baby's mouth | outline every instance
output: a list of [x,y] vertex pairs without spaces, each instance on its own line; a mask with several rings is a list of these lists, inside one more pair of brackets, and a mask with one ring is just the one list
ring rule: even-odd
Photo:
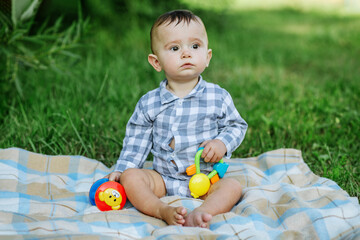
[[194,65],[190,63],[186,63],[181,66],[183,68],[190,68],[194,66]]

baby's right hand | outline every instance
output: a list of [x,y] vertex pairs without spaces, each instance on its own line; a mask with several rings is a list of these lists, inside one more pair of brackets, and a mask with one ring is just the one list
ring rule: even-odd
[[121,183],[120,182],[120,180],[121,172],[115,171],[111,173],[104,177],[104,178],[108,178],[110,180],[108,181],[113,181]]

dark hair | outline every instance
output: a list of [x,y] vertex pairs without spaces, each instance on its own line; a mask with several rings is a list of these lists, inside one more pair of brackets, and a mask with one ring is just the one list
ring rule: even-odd
[[177,21],[176,25],[177,25],[182,22],[186,22],[188,24],[192,21],[201,22],[200,18],[188,10],[175,10],[163,14],[160,16],[158,18],[153,25],[150,32],[151,48],[151,49],[154,54],[153,47],[153,43],[152,45],[153,39],[153,32],[155,28],[165,23],[168,23],[168,25],[172,23]]

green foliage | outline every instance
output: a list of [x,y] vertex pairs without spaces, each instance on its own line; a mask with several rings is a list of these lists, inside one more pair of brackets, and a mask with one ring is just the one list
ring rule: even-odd
[[[206,24],[213,56],[210,66],[203,75],[206,80],[217,83],[230,92],[240,113],[249,124],[249,129],[242,145],[234,152],[233,157],[250,157],[266,151],[284,147],[301,149],[306,162],[316,174],[334,180],[351,195],[359,197],[360,119],[359,99],[360,93],[359,43],[360,35],[360,18],[299,12],[294,10],[268,11],[248,11],[228,13],[196,10]],[[1,107],[7,112],[0,127],[0,147],[19,147],[46,154],[70,154],[81,155],[100,160],[109,166],[115,163],[121,150],[126,124],[139,98],[148,91],[157,87],[163,76],[153,70],[147,62],[147,55],[150,51],[149,42],[149,32],[158,10],[153,8],[137,11],[135,5],[112,5],[104,2],[103,7],[109,6],[119,12],[116,17],[100,15],[101,9],[86,10],[93,18],[91,31],[81,43],[91,44],[82,54],[78,62],[70,62],[66,56],[54,55],[52,60],[67,67],[61,71],[40,70],[22,65],[22,71],[18,71],[18,79],[29,79],[22,82],[23,97],[7,95],[8,103]],[[126,15],[126,11],[133,7],[134,15]],[[181,8],[179,4],[168,9]]]
[[[1,28],[0,35],[0,60],[5,68],[1,68],[0,72],[1,80],[0,85],[5,96],[13,96],[18,94],[22,99],[24,95],[22,85],[27,80],[26,76],[20,77],[19,72],[31,69],[40,70],[50,70],[55,71],[60,74],[65,74],[67,71],[63,63],[70,60],[79,60],[82,56],[75,54],[74,49],[81,47],[78,43],[84,32],[87,28],[89,20],[83,20],[79,7],[79,19],[63,30],[62,27],[62,17],[58,18],[54,25],[47,27],[47,22],[43,23],[34,33],[31,33],[34,22],[35,14],[35,5],[29,3],[28,8],[17,12],[25,12],[14,16],[12,21],[5,15],[0,13]],[[7,114],[6,107],[9,103],[10,98],[2,98],[0,104],[1,108],[0,115],[1,120]],[[14,3],[13,9],[17,7]],[[18,1],[13,2],[18,4]]]
[[32,18],[36,15],[38,8],[43,0],[11,0],[12,7],[11,16],[12,23],[13,23],[15,27],[20,23]]
[[187,6],[180,1],[156,0],[141,0],[133,1],[123,0],[103,1],[100,5],[97,0],[87,0],[85,6],[86,4],[86,11],[92,16],[96,17],[96,19],[101,21],[102,26],[106,26],[108,28],[114,28],[120,31],[127,31],[134,27],[139,27],[141,28],[147,25],[152,23],[158,16],[167,11],[184,8]]
[[220,1],[216,0],[182,0],[180,1],[186,4],[192,8],[205,9],[211,10],[214,11],[221,11],[233,9],[236,4],[236,0],[224,0]]

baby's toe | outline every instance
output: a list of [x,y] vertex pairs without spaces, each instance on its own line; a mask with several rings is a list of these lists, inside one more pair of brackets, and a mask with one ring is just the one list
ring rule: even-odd
[[185,223],[185,219],[180,219],[176,221],[178,223],[176,224],[184,225]]
[[180,220],[185,218],[183,216],[179,214],[175,214],[175,219]]
[[176,210],[176,212],[180,215],[185,216],[187,212],[185,208],[183,207],[178,207]]
[[208,224],[207,223],[203,223],[199,226],[202,228],[208,228]]
[[203,222],[207,222],[211,221],[212,217],[212,215],[207,213],[203,213],[205,214],[202,214],[202,218]]

